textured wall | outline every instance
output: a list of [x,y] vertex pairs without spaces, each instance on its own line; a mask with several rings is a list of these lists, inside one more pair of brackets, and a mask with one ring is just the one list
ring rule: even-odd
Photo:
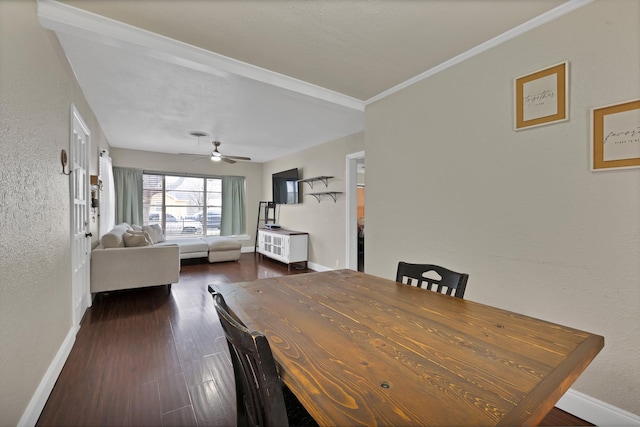
[[[603,335],[606,346],[575,384],[574,389],[636,414],[640,414],[640,273],[640,169],[591,172],[589,160],[589,112],[591,108],[640,97],[640,2],[635,0],[597,1],[366,107],[367,216],[366,272],[392,278],[399,260],[437,263],[471,274],[465,297]],[[567,60],[570,64],[570,121],[514,132],[513,127],[513,78]]]
[[[72,325],[70,271],[69,178],[61,174],[60,151],[69,148],[70,104],[75,103],[91,130],[95,141],[106,142],[76,83],[70,68],[54,34],[42,29],[37,20],[35,1],[0,1],[0,141],[2,152],[0,156],[0,419],[0,425],[16,425]],[[92,170],[96,169],[92,154]]]

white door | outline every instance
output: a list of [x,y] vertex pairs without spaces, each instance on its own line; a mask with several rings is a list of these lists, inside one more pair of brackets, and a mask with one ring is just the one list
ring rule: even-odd
[[72,292],[73,326],[79,327],[83,314],[91,304],[91,297],[89,288],[90,247],[91,235],[89,231],[90,187],[87,173],[90,147],[90,133],[76,108],[72,104],[71,113],[70,169],[72,171],[70,178],[71,216],[71,251],[72,273]]

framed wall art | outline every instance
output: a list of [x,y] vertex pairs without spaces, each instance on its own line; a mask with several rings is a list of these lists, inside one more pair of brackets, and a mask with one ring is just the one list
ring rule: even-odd
[[640,167],[640,99],[591,109],[591,149],[592,171],[626,168]]
[[515,107],[515,130],[523,129],[568,120],[568,62],[563,62],[547,68],[514,79]]

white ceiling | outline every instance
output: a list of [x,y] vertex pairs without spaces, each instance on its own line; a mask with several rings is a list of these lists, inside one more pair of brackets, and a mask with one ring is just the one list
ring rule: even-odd
[[[211,140],[220,140],[222,154],[252,157],[254,161],[263,162],[363,130],[365,106],[391,92],[583,5],[591,0],[376,0],[91,0],[38,1],[38,14],[43,27],[55,30],[80,84],[112,147],[171,153],[205,154],[211,151]],[[187,135],[196,129],[211,135],[200,139]]]

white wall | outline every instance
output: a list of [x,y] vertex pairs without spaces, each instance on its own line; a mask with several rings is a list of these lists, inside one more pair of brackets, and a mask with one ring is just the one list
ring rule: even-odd
[[194,157],[124,149],[112,148],[111,153],[114,167],[123,167],[153,171],[198,174],[217,176],[244,176],[246,188],[246,216],[247,222],[246,231],[251,239],[241,241],[242,245],[248,247],[253,247],[255,242],[255,229],[257,221],[257,208],[262,192],[263,185],[262,180],[263,165],[259,163],[238,161],[234,164],[223,162],[212,162],[207,159],[194,159]]
[[[41,382],[47,376],[58,352],[74,337],[72,327],[69,188],[69,177],[61,174],[60,153],[63,148],[69,151],[71,102],[75,104],[90,129],[93,145],[90,172],[95,175],[97,168],[97,145],[109,146],[76,81],[55,35],[42,29],[36,18],[36,1],[2,0],[0,6],[0,173],[0,425],[17,425]],[[32,406],[36,419],[42,407]],[[43,406],[49,391],[37,402]]]
[[302,193],[319,192],[331,190],[343,192],[337,196],[336,202],[329,196],[324,196],[319,203],[313,196],[301,196],[302,203],[295,205],[278,205],[278,223],[285,228],[309,233],[309,260],[311,264],[330,269],[345,268],[346,204],[345,191],[346,155],[364,150],[364,134],[359,132],[264,164],[263,175],[263,200],[272,200],[271,174],[293,168],[299,168],[300,179],[322,176],[334,176],[328,182],[328,188],[320,181],[314,182],[312,190],[307,183],[302,183],[300,189]]
[[[591,172],[589,160],[589,112],[591,108],[640,97],[640,3],[636,0],[597,1],[366,107],[367,197],[366,272],[393,279],[398,260],[436,263],[471,274],[465,297],[605,336],[605,347],[574,385],[576,390],[633,413],[640,414],[640,192],[640,169]],[[513,130],[513,78],[567,60],[570,64],[570,121],[517,132]]]

